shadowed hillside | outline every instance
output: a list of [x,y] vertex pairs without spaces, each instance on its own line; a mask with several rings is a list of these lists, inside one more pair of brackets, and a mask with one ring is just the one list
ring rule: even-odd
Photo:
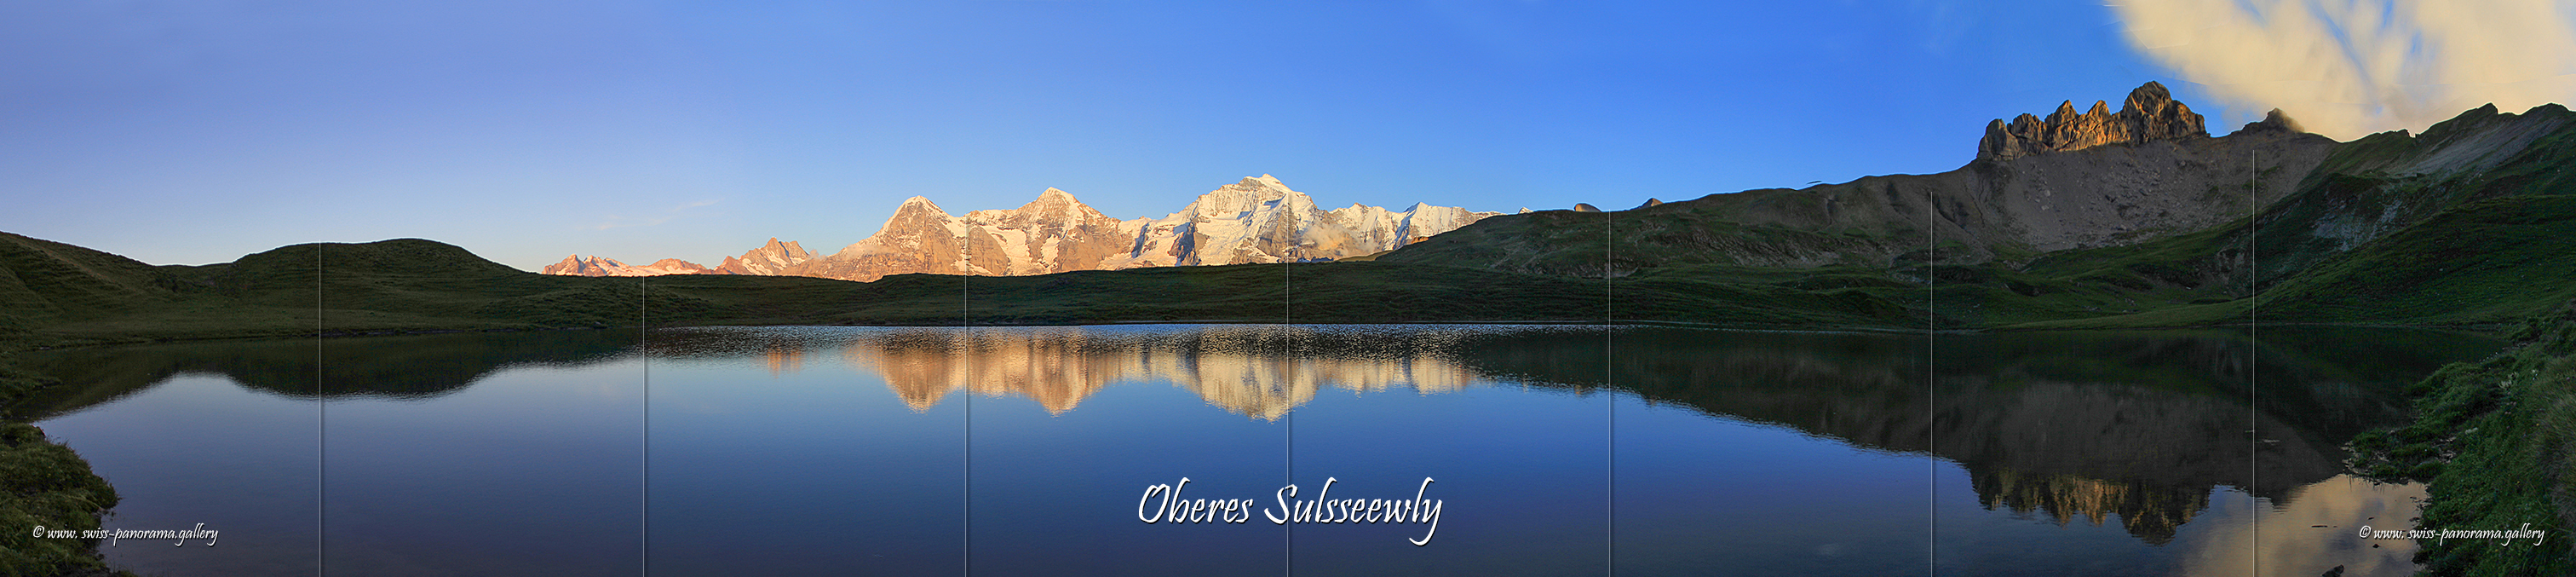
[[2399,130],[2343,144],[2295,131],[2278,116],[2224,137],[2112,144],[2007,158],[1982,158],[1942,174],[1875,177],[1799,190],[1756,190],[1604,213],[1557,211],[1498,216],[1375,258],[1381,262],[1599,279],[1607,274],[1620,319],[1669,320],[1679,306],[1659,302],[1652,287],[1694,283],[1710,290],[1859,291],[1908,310],[1902,316],[1943,328],[2169,327],[2244,323],[2251,313],[2270,323],[2481,324],[2517,322],[2576,294],[2576,139],[2576,113],[2548,104],[2518,115],[2477,108],[2415,136]]

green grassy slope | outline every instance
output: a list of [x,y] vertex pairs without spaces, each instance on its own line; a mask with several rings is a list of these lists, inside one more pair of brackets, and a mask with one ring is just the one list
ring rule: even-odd
[[170,299],[180,282],[163,269],[100,251],[0,232],[0,304],[0,337],[23,333],[37,326],[115,315],[140,307],[157,305]]
[[1831,187],[1833,193],[1884,200],[1848,210],[1816,193],[1779,189],[1755,190],[1615,212],[1595,213],[1555,210],[1490,218],[1377,257],[1382,262],[1479,268],[1537,274],[1600,277],[1606,267],[1612,276],[1658,268],[1756,263],[1798,263],[1802,266],[1886,264],[1885,256],[1922,249],[1921,221],[1905,219],[1890,207],[1911,207],[1915,199],[1897,193],[1896,182],[1915,188],[1958,188],[1952,177],[1905,175],[1867,178]]

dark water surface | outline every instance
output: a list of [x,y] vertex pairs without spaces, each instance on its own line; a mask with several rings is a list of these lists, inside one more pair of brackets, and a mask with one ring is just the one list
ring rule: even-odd
[[[2314,575],[2341,565],[2348,575],[2405,575],[2412,543],[2356,539],[2357,527],[2404,528],[2422,488],[2374,485],[2342,474],[2343,441],[2403,417],[2402,388],[2444,363],[2485,357],[2500,342],[2420,330],[2266,329],[2259,346],[2230,331],[1896,336],[1583,327],[1176,325],[983,329],[761,328],[445,335],[139,346],[39,352],[29,362],[74,384],[18,408],[82,454],[124,495],[109,528],[221,530],[218,543],[124,540],[106,548],[112,563],[148,575],[923,575],[1580,575],[1915,575]],[[1299,499],[1438,501],[1439,523],[1272,523],[1284,485]],[[1180,485],[1183,500],[1250,500],[1241,523],[1142,523],[1139,502],[1153,485]]]

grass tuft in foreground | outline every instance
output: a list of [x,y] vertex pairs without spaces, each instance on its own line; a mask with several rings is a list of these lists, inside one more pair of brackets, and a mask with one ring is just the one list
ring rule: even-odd
[[2518,347],[2482,362],[2456,364],[2442,369],[2412,389],[2418,418],[2407,426],[2364,434],[2353,442],[2356,469],[2381,481],[2429,481],[2429,497],[2418,526],[2425,529],[2492,530],[2542,530],[2548,535],[2539,543],[2474,539],[2422,540],[2417,559],[2425,574],[2447,576],[2576,575],[2576,471],[2576,376],[2576,301],[2559,310],[2536,318],[2517,333]]
[[40,428],[28,423],[0,422],[0,526],[8,529],[0,532],[0,576],[109,574],[92,540],[37,538],[32,531],[37,527],[53,530],[93,530],[101,528],[101,512],[117,504],[119,497],[108,483],[90,471],[89,464],[69,448],[46,439]]

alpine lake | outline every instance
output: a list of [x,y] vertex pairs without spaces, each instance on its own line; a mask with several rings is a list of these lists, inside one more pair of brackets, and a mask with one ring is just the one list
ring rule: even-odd
[[1127,325],[963,328],[750,327],[452,334],[141,345],[29,352],[26,363],[69,383],[25,404],[51,436],[80,452],[123,496],[107,528],[220,531],[218,539],[102,541],[111,565],[149,575],[1587,575],[2317,575],[2342,566],[2346,576],[2411,574],[2412,541],[2363,539],[2361,528],[2407,529],[2424,489],[2348,476],[2344,442],[2405,418],[2404,389],[2444,364],[2492,355],[2501,341],[2449,332],[2345,328],[1899,335],[1560,325]]

